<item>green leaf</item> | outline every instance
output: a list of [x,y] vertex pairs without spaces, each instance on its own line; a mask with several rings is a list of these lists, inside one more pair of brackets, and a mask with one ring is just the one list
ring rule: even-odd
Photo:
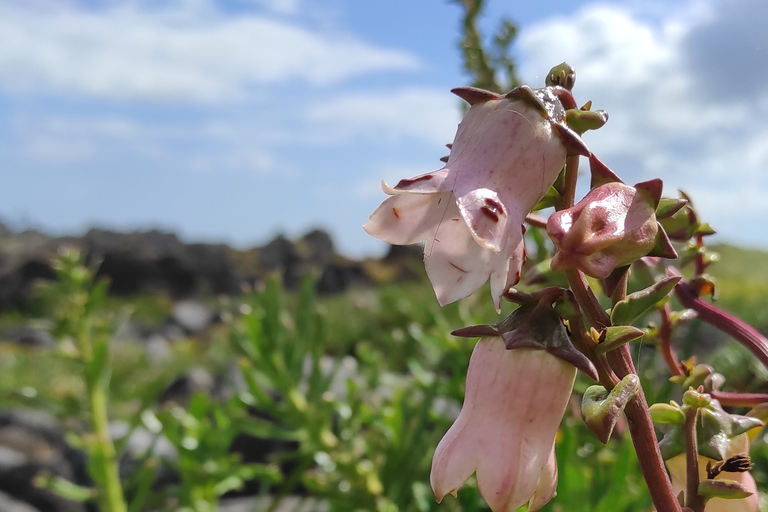
[[651,405],[649,409],[653,423],[666,424],[681,425],[685,423],[685,413],[677,406],[670,404],[657,403]]
[[747,490],[738,482],[733,480],[723,479],[713,480],[715,479],[708,479],[699,483],[698,489],[698,493],[706,498],[741,499],[753,494]]
[[617,302],[611,311],[611,321],[613,325],[630,325],[641,316],[654,307],[668,295],[682,278],[681,276],[669,276],[659,281],[650,287],[640,291],[628,295],[624,300]]
[[642,338],[646,332],[633,326],[619,325],[621,326],[612,326],[608,327],[601,332],[599,344],[595,346],[595,350],[596,354],[601,355],[620,347],[629,342]]
[[590,386],[583,395],[581,409],[582,417],[587,426],[598,438],[603,444],[607,444],[615,425],[629,400],[633,397],[640,387],[640,381],[638,375],[630,374],[624,377],[609,393],[602,385]]

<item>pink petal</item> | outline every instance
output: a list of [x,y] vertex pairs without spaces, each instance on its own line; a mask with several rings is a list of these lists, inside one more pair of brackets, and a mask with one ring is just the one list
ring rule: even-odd
[[388,194],[407,193],[414,193],[427,194],[448,191],[452,189],[452,183],[446,181],[448,174],[448,169],[444,168],[425,174],[417,176],[413,178],[400,180],[394,187],[389,187],[385,184],[382,184],[383,191]]
[[439,303],[444,305],[468,296],[484,284],[494,270],[500,271],[505,281],[507,264],[503,255],[495,253],[478,245],[475,241],[459,213],[455,201],[450,200],[449,205],[433,237],[428,238],[425,247],[425,267]]
[[480,491],[494,512],[513,511],[533,498],[543,500],[553,482],[545,481],[545,477],[554,479],[557,471],[550,467],[555,436],[570,395],[576,372],[575,368],[543,351],[528,349],[507,350],[500,338],[484,338],[477,343],[469,364],[464,405],[458,418],[437,447],[432,466],[431,482],[438,500],[459,487],[475,470]]
[[451,176],[455,176],[454,191],[462,213],[478,242],[496,250],[502,250],[505,226],[495,229],[491,213],[499,217],[498,224],[502,224],[505,216],[514,224],[521,224],[523,218],[546,193],[563,167],[567,151],[558,136],[553,135],[551,126],[537,111],[521,101],[510,101],[505,99],[485,102],[473,106],[460,124],[447,165]]
[[534,512],[538,510],[548,503],[556,494],[558,475],[557,463],[555,453],[554,443],[547,464],[543,467],[536,490],[528,505],[526,512]]
[[368,221],[363,227],[369,234],[383,241],[397,245],[406,245],[421,242],[433,237],[438,225],[444,218],[446,214],[446,208],[455,202],[450,192],[438,194],[399,194],[388,198],[373,212]]

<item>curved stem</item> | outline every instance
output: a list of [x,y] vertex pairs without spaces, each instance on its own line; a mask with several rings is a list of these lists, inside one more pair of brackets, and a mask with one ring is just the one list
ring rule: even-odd
[[671,345],[671,340],[672,328],[670,316],[671,316],[671,310],[669,303],[665,303],[659,310],[661,315],[661,325],[659,331],[659,337],[661,342],[659,348],[665,362],[670,372],[673,376],[682,375],[683,373],[676,355]]
[[713,390],[709,394],[715,399],[725,406],[742,407],[753,407],[764,403],[768,403],[768,393],[748,393],[726,392]]
[[768,340],[759,332],[741,320],[725,312],[700,298],[689,284],[682,281],[675,286],[675,294],[684,307],[692,309],[698,313],[699,318],[731,336],[748,349],[759,359],[764,366],[768,369]]

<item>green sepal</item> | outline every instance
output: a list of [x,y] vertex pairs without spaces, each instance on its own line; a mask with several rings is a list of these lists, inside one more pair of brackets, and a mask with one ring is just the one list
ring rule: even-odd
[[662,197],[656,210],[656,219],[662,219],[669,218],[689,203],[687,199],[667,198]]
[[592,110],[570,109],[566,111],[566,122],[570,128],[580,135],[587,131],[598,129],[605,125],[608,120],[608,114],[602,110],[590,111]]
[[600,333],[600,343],[595,346],[595,352],[599,355],[603,354],[620,347],[627,343],[642,338],[646,332],[633,326],[621,325],[619,326],[609,326]]
[[545,86],[560,86],[570,91],[573,87],[575,83],[575,78],[576,76],[574,68],[565,62],[564,62],[555,66],[550,70],[545,80]]
[[611,323],[614,325],[629,325],[645,313],[654,307],[670,293],[676,284],[681,280],[681,276],[669,276],[659,281],[653,285],[643,290],[628,295],[625,299],[620,301],[615,304],[610,313]]
[[683,396],[683,404],[688,407],[696,408],[698,409],[706,407],[710,405],[712,401],[710,395],[704,393],[700,393],[693,389],[688,389]]
[[633,397],[640,387],[640,381],[638,376],[634,374],[627,374],[609,393],[603,386],[597,385],[588,387],[582,398],[581,411],[582,417],[586,425],[603,444],[607,444],[615,425],[629,400]]
[[657,222],[657,232],[653,247],[647,256],[658,257],[670,259],[677,259],[678,254],[666,232],[660,222]]
[[672,404],[656,403],[649,407],[650,414],[653,422],[660,424],[683,425],[685,422],[685,414],[680,407]]
[[545,195],[534,207],[531,211],[538,211],[546,208],[555,207],[561,196],[557,189],[553,186],[551,186]]
[[710,365],[704,364],[697,364],[683,382],[682,385],[684,389],[693,388],[697,388],[704,383],[707,378],[714,373],[714,369]]
[[700,223],[696,228],[694,232],[695,235],[706,236],[713,235],[717,232],[707,223]]
[[700,482],[698,488],[698,494],[706,498],[742,499],[752,495],[752,492],[744,488],[741,483],[734,480],[724,479],[708,479]]

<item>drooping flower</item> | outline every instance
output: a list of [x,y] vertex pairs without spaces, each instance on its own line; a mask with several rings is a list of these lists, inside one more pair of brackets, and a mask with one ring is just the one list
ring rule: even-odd
[[448,493],[456,495],[456,491],[475,472],[480,493],[494,512],[511,512],[528,502],[530,511],[539,509],[555,495],[557,480],[557,469],[554,453],[555,437],[571,393],[576,373],[575,367],[543,350],[522,348],[508,351],[501,337],[487,337],[480,340],[473,350],[468,369],[464,404],[457,419],[438,445],[432,463],[431,484],[439,502]]
[[614,269],[628,264],[648,254],[656,246],[659,229],[655,214],[661,194],[661,181],[657,179],[639,184],[633,187],[620,182],[605,183],[593,189],[573,207],[559,211],[551,215],[547,223],[547,232],[559,250],[551,262],[551,267],[554,271],[576,268],[595,278],[607,278]]
[[[715,476],[714,480],[732,480],[739,483],[744,490],[753,493],[745,498],[732,499],[718,498],[710,498],[705,505],[704,512],[759,512],[758,495],[755,481],[749,472],[722,472]],[[667,467],[670,473],[672,485],[676,494],[686,489],[686,455],[682,453],[666,461]],[[749,442],[747,433],[743,433],[729,440],[725,460],[740,454],[745,455],[749,453]],[[718,461],[704,456],[698,455],[699,482],[707,479],[707,463],[714,464]]]
[[390,195],[371,216],[363,228],[371,235],[392,244],[403,245],[424,242],[425,266],[439,302],[444,305],[470,295],[490,278],[492,294],[498,310],[500,296],[518,280],[525,255],[522,225],[526,215],[547,192],[563,167],[568,152],[587,154],[587,150],[580,138],[565,123],[565,109],[576,106],[569,92],[559,86],[533,90],[524,85],[503,96],[473,88],[460,88],[453,91],[472,105],[458,127],[446,165],[437,171],[401,181],[393,187],[382,184],[383,191]]

